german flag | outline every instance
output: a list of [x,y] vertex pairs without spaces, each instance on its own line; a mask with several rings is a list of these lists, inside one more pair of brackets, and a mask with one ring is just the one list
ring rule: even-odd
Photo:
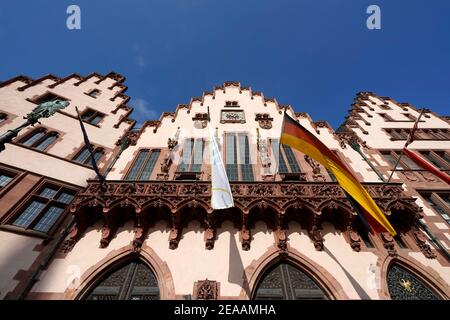
[[343,162],[326,146],[317,138],[305,128],[285,113],[283,121],[280,143],[287,145],[311,157],[333,173],[340,185],[351,199],[355,202],[355,206],[359,206],[360,211],[364,216],[365,220],[375,232],[389,232],[395,237],[396,232],[369,194]]

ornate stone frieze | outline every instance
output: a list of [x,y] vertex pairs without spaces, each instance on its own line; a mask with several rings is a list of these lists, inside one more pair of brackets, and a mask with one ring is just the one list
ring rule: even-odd
[[[215,240],[217,224],[213,218],[214,212],[210,206],[210,181],[166,181],[108,181],[102,189],[98,181],[90,181],[87,187],[77,195],[70,207],[70,212],[75,215],[76,224],[68,238],[72,243],[77,241],[89,225],[93,223],[90,219],[95,216],[92,211],[102,212],[105,221],[102,231],[101,246],[105,248],[114,237],[121,220],[130,214],[148,219],[153,215],[143,213],[156,209],[168,211],[172,218],[169,235],[169,248],[176,249],[181,238],[182,228],[179,222],[185,210],[199,210],[207,215],[205,230],[205,249],[213,249]],[[231,187],[236,209],[233,214],[241,215],[240,236],[243,250],[249,250],[251,241],[251,227],[248,223],[248,216],[268,209],[281,214],[289,209],[298,210],[308,210],[316,213],[313,220],[309,222],[309,234],[317,250],[323,249],[323,240],[319,218],[322,211],[332,212],[336,209],[345,210],[350,215],[354,215],[351,204],[338,184],[333,182],[302,182],[298,181],[284,182],[232,182]],[[390,214],[391,210],[409,210],[421,217],[420,208],[415,204],[414,199],[405,195],[400,184],[364,183],[365,187],[383,212]],[[135,231],[135,246],[137,250],[145,238],[145,224],[141,221]],[[285,225],[277,224],[277,245],[282,249],[286,247],[288,239],[284,235]],[[343,226],[350,234],[352,249],[357,250],[359,240],[353,229]],[[392,240],[385,237],[383,241],[390,252],[394,249]],[[418,233],[417,240],[425,254],[428,249],[424,246]]]

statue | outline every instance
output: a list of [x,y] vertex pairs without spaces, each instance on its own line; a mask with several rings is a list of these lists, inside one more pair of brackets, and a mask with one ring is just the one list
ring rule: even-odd
[[15,129],[9,130],[7,132],[0,136],[0,152],[5,149],[5,143],[11,142],[13,138],[17,137],[18,133],[23,129],[30,125],[38,124],[40,118],[47,118],[55,114],[58,110],[66,108],[69,104],[69,101],[57,100],[52,101],[44,102],[35,107],[32,111],[23,118],[28,120],[23,124]]

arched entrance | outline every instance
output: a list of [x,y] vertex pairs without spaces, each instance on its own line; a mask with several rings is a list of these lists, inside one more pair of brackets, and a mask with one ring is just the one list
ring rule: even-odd
[[160,296],[159,288],[157,280],[153,272],[146,264],[139,260],[132,260],[102,275],[98,283],[93,286],[93,288],[81,299],[94,300],[158,300]]
[[390,267],[387,274],[387,284],[389,292],[391,299],[396,300],[441,300],[440,296],[437,294],[427,285],[417,277],[410,272],[399,264],[394,262]]
[[308,275],[295,266],[290,263],[282,261],[276,264],[266,271],[260,280],[253,298],[256,300],[262,300],[266,299],[275,300],[299,300],[306,299],[323,300],[328,298],[324,290]]

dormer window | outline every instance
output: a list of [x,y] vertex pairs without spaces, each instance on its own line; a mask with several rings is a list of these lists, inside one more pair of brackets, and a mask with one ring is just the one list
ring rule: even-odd
[[225,107],[239,107],[239,105],[238,101],[226,101],[225,103]]
[[96,125],[104,118],[104,114],[89,108],[87,108],[81,115],[82,120],[91,124]]
[[98,89],[93,89],[87,93],[86,94],[91,97],[94,98],[98,97],[101,93],[102,92]]
[[39,104],[56,100],[66,101],[69,100],[51,92],[46,92],[46,93],[42,95],[37,97],[30,100],[31,101],[34,103]]

